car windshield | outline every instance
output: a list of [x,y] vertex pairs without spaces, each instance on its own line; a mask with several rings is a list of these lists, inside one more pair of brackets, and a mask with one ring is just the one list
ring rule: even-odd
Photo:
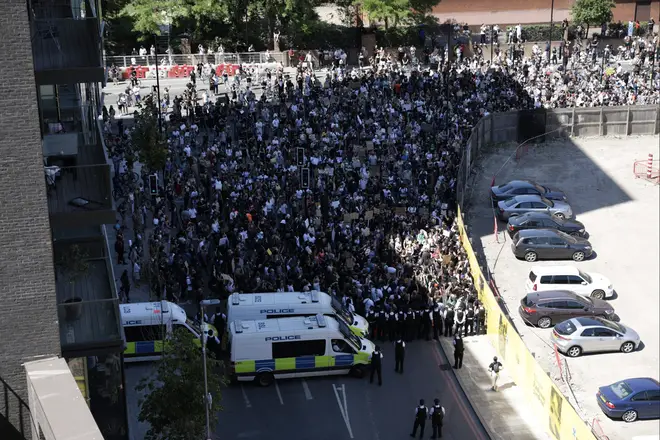
[[541,197],[541,199],[546,205],[550,207],[554,207],[555,203],[550,200],[545,198],[546,197]]
[[598,319],[598,320],[603,326],[621,333],[625,333],[626,330],[625,327],[617,323],[604,319]]
[[343,336],[348,341],[353,345],[356,350],[360,351],[362,348],[362,342],[349,328],[344,322],[338,320],[339,329]]
[[593,282],[592,277],[591,278],[588,274],[581,271],[579,271],[579,275],[586,281],[591,284]]
[[351,312],[345,308],[342,304],[337,298],[333,296],[332,299],[332,307],[336,314],[338,316],[348,325],[353,325],[354,318]]
[[576,330],[576,326],[569,320],[556,325],[554,329],[558,334],[563,335],[569,335],[573,334]]
[[186,324],[196,332],[198,333],[196,334],[202,334],[200,325],[189,318],[186,319]]
[[514,205],[519,202],[514,198],[510,199],[509,199],[504,202],[505,204],[505,206],[510,207]]
[[530,281],[533,283],[537,278],[536,274],[532,271],[530,271],[529,276]]
[[623,399],[632,394],[633,390],[630,387],[630,386],[623,381],[621,381],[611,385],[609,387],[614,394],[621,399]]
[[555,231],[558,236],[562,239],[570,243],[576,243],[577,241],[575,238],[563,232],[559,231]]
[[534,305],[533,301],[530,301],[529,296],[525,296],[523,299],[523,304],[526,306],[530,306]]

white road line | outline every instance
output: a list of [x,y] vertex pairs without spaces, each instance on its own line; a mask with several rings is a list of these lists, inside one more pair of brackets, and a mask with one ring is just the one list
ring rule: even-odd
[[243,385],[241,385],[241,388],[243,397],[246,407],[247,408],[251,408],[251,404],[248,398],[247,394]]
[[306,399],[307,400],[313,400],[313,397],[306,381],[304,380],[306,379],[302,379],[302,385]]
[[284,405],[283,399],[281,393],[279,386],[277,382],[277,380],[275,380],[275,386],[278,397],[281,405]]
[[[343,385],[340,387],[333,384],[333,390],[343,419],[347,428],[350,438],[352,439],[354,438],[350,424],[347,411],[346,402],[345,386]],[[340,399],[339,392],[340,388],[343,395],[343,399]]]

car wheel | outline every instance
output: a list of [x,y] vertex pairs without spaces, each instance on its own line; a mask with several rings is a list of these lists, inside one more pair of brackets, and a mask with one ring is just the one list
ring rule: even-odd
[[537,254],[534,252],[530,251],[526,253],[525,252],[524,258],[526,261],[531,262],[535,262],[537,259]]
[[366,372],[364,366],[362,365],[356,365],[352,367],[350,371],[350,375],[355,378],[360,379],[364,377]]
[[256,380],[259,385],[259,386],[266,387],[270,386],[274,381],[274,376],[273,374],[269,372],[264,372],[266,373],[261,373],[257,375]]
[[549,328],[552,324],[552,322],[551,318],[547,317],[541,317],[537,322],[538,327],[545,329]]
[[558,212],[554,214],[556,218],[561,219],[559,220],[563,220],[565,219],[565,215],[562,213],[560,212]]
[[577,346],[571,346],[566,352],[567,355],[574,358],[580,356],[582,353],[582,351],[581,347]]
[[581,234],[578,232],[571,232],[569,235],[573,237],[581,237]]
[[630,353],[634,351],[635,350],[635,346],[633,342],[628,341],[628,342],[623,343],[620,349],[621,352],[626,353]]
[[592,292],[591,297],[597,299],[603,299],[605,298],[605,294],[604,291],[600,290],[596,290]]
[[638,413],[634,410],[627,410],[622,416],[622,420],[628,423],[630,423],[636,421],[638,417]]
[[585,256],[584,252],[578,251],[579,252],[575,252],[572,256],[572,259],[577,262],[582,261],[584,260]]

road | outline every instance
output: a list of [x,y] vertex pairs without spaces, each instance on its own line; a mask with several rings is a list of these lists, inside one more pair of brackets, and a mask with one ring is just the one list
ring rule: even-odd
[[[443,439],[452,440],[485,440],[489,438],[462,391],[438,343],[415,341],[407,345],[404,375],[394,373],[393,347],[384,343],[383,374],[383,387],[368,383],[368,378],[360,380],[345,376],[282,380],[267,388],[261,388],[251,383],[231,385],[224,390],[222,398],[223,411],[219,415],[219,419],[213,439],[259,439],[263,438],[333,440],[396,440],[409,437],[414,417],[414,410],[420,398],[424,398],[427,406],[431,406],[434,398],[439,398],[446,411]],[[131,440],[142,440],[147,427],[137,422],[138,397],[135,392],[135,385],[141,377],[152,374],[153,368],[150,364],[126,365],[126,383]],[[430,423],[426,425],[425,438],[429,438],[432,432]]]

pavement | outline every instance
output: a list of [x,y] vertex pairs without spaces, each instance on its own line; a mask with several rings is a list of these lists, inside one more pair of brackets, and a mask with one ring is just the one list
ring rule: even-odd
[[515,259],[510,249],[511,240],[504,231],[505,223],[499,222],[497,238],[493,233],[493,215],[488,194],[491,179],[517,145],[500,145],[482,153],[476,164],[470,191],[472,195],[465,216],[475,252],[483,254],[501,295],[508,306],[513,321],[528,348],[577,410],[584,420],[612,440],[626,440],[639,436],[659,436],[660,426],[657,420],[645,420],[629,423],[608,419],[599,408],[594,397],[598,387],[631,377],[660,377],[660,281],[657,275],[660,264],[660,196],[657,185],[634,177],[632,170],[635,160],[645,161],[649,153],[660,158],[660,139],[656,136],[642,137],[625,137],[577,138],[546,144],[532,145],[520,161],[509,163],[496,178],[496,185],[515,179],[529,179],[564,190],[578,220],[584,223],[596,255],[585,262],[559,261],[539,261],[535,265],[571,265],[585,271],[600,273],[611,280],[616,293],[609,301],[625,326],[629,325],[640,334],[643,345],[635,352],[628,354],[618,352],[586,355],[576,358],[561,357],[562,369],[570,387],[562,381],[550,340],[551,329],[544,330],[526,325],[516,311],[532,264]]

